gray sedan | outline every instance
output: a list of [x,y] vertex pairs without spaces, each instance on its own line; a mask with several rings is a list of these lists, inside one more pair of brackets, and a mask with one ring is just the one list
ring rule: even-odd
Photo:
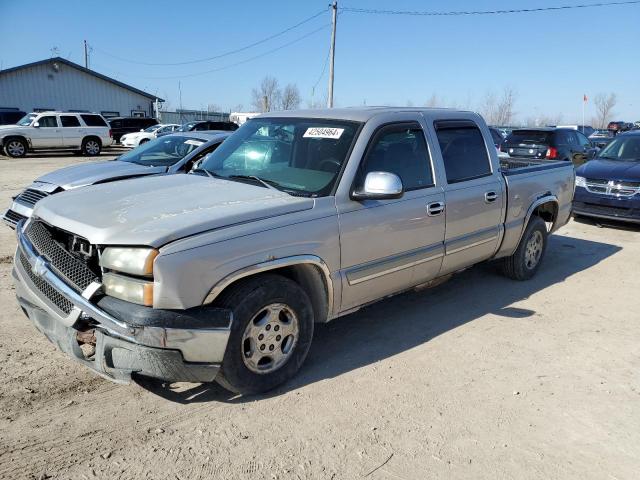
[[194,164],[218,147],[233,132],[213,131],[205,132],[188,132],[171,134],[148,142],[112,160],[80,164],[63,168],[41,176],[14,198],[11,206],[3,215],[3,221],[13,229],[19,220],[31,217],[35,203],[44,198],[53,194],[91,185],[144,176],[153,175],[186,173],[190,171]]

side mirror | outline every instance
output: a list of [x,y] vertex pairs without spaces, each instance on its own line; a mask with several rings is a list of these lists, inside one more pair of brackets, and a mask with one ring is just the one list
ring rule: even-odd
[[40,126],[39,122],[34,122],[33,125],[33,127],[37,128],[41,127]]
[[143,132],[144,132],[144,129],[141,129],[138,131]]
[[377,171],[367,173],[363,187],[352,191],[351,198],[358,201],[363,200],[375,200],[396,199],[402,197],[403,193],[403,186],[400,177],[394,173]]
[[588,159],[594,159],[597,155],[600,149],[596,147],[590,149],[588,155]]

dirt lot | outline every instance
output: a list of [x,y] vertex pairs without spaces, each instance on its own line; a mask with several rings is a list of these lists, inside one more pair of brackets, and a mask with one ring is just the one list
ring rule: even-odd
[[[490,264],[477,267],[432,290],[405,294],[317,328],[310,356],[299,375],[290,383],[268,395],[248,398],[234,397],[215,385],[164,385],[154,382],[121,386],[103,380],[59,353],[30,325],[16,304],[10,278],[13,232],[2,226],[0,235],[0,478],[237,479],[426,479],[449,478],[488,479],[636,479],[640,470],[640,275],[640,230],[572,222],[552,238],[544,265],[535,280],[519,284],[501,277]],[[42,156],[18,161],[0,159],[0,207],[38,174],[85,159]]]

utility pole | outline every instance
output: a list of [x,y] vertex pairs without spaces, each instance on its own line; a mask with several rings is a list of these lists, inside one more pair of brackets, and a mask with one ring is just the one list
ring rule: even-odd
[[337,22],[337,1],[335,1],[331,4],[332,14],[332,32],[331,36],[330,57],[329,75],[328,98],[328,102],[327,104],[328,108],[333,108],[334,73],[335,47],[336,32]]
[[88,49],[87,42],[88,41],[84,40],[84,52],[85,68],[87,69],[89,68],[88,57]]

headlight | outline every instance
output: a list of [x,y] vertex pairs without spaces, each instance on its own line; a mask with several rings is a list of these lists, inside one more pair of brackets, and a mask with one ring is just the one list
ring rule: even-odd
[[586,181],[585,177],[577,176],[575,178],[575,186],[578,187],[586,188]]
[[153,262],[158,254],[157,249],[138,247],[107,247],[102,253],[100,260],[100,265],[104,268],[134,275],[143,276],[152,276],[153,272]]
[[105,294],[126,301],[148,306],[153,306],[153,282],[138,279],[112,273],[105,273],[103,276],[103,286]]

